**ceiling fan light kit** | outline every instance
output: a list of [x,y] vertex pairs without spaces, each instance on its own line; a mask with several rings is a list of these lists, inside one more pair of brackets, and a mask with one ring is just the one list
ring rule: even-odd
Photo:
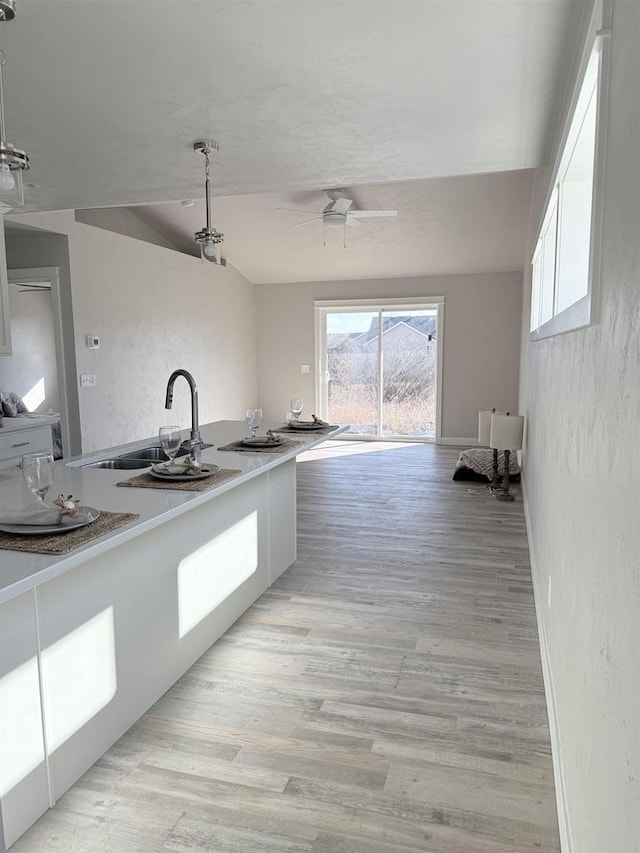
[[[357,227],[363,224],[360,220],[365,218],[380,217],[397,217],[397,210],[350,210],[354,200],[348,198],[345,191],[341,189],[331,189],[325,191],[329,199],[329,203],[318,213],[313,218],[292,224],[290,228],[298,228],[314,222],[323,222],[323,232],[326,232],[326,228],[343,228],[344,234],[343,244],[346,249],[346,227]],[[303,210],[294,208],[278,208],[279,210],[295,212],[313,213],[314,211]],[[326,245],[326,237],[323,244]]]
[[[22,173],[30,168],[29,158],[25,151],[17,148],[6,140],[3,80],[3,69],[6,59],[4,51],[0,50],[0,214],[4,214],[9,210],[24,206],[24,194]],[[0,22],[7,22],[13,20],[15,16],[15,0],[0,0]]]
[[211,225],[210,165],[210,153],[219,150],[219,146],[216,142],[209,140],[200,140],[193,143],[194,150],[202,152],[205,157],[205,188],[206,222],[205,227],[194,233],[194,239],[200,245],[202,259],[226,267],[226,259],[221,256],[220,246],[225,236]]

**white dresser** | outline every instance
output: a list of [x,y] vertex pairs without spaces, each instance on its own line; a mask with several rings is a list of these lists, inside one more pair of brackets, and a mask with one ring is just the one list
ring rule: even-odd
[[0,471],[9,468],[19,465],[21,457],[25,454],[36,452],[52,452],[53,447],[52,438],[52,424],[57,423],[57,416],[49,418],[45,416],[37,419],[4,418],[3,426],[0,430]]

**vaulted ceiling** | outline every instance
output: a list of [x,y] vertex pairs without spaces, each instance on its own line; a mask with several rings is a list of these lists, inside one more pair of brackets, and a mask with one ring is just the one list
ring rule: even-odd
[[[4,74],[8,141],[27,150],[31,158],[26,210],[41,210],[146,205],[203,197],[203,156],[192,151],[192,141],[209,136],[220,144],[213,172],[215,225],[225,232],[227,256],[253,281],[325,277],[339,265],[339,277],[367,277],[374,268],[384,275],[460,270],[463,265],[509,269],[523,242],[532,170],[546,161],[568,74],[579,22],[589,0],[19,0],[16,21],[0,24],[0,43],[7,56]],[[325,203],[323,188],[349,187],[359,206],[398,208],[398,220],[374,220],[348,234],[349,244],[338,262],[322,254],[321,224],[290,230],[295,215],[273,211],[280,205],[317,209]],[[203,208],[165,205],[137,211],[182,242],[203,224]],[[475,235],[476,245],[451,264],[452,240]],[[380,253],[382,243],[386,256],[396,255],[395,274]]]

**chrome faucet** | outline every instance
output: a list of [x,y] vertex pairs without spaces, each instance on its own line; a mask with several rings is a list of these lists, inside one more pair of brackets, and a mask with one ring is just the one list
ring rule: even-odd
[[192,422],[190,440],[184,444],[189,446],[191,457],[197,462],[201,462],[201,457],[203,442],[199,431],[198,416],[198,394],[195,381],[191,373],[183,369],[177,369],[170,376],[167,384],[165,404],[166,409],[172,409],[173,389],[175,381],[178,376],[183,376],[190,386],[191,400],[191,410]]

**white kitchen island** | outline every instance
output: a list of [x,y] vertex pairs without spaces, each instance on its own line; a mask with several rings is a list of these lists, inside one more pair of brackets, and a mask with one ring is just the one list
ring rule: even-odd
[[[206,492],[117,487],[142,471],[87,468],[82,465],[158,443],[154,438],[56,463],[56,477],[50,496],[71,494],[96,509],[139,514],[139,519],[60,557],[4,550],[0,551],[0,798],[4,846],[8,847],[100,757],[296,559],[296,455],[347,429],[343,426],[330,434],[290,435],[298,444],[282,453],[219,452],[215,449],[247,434],[244,422],[223,421],[201,427],[202,439],[213,446],[203,451],[203,461],[239,470],[238,475]],[[30,499],[18,472],[0,474],[0,504],[5,507],[24,506]]]

